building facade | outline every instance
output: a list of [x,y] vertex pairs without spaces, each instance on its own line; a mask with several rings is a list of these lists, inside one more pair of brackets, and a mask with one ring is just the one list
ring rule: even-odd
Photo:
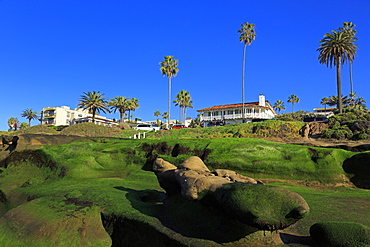
[[[85,109],[81,109],[77,108],[73,109],[67,106],[62,106],[60,107],[46,107],[42,109],[41,124],[46,125],[53,126],[68,125],[72,125],[77,123],[88,122],[92,122],[92,115]],[[106,126],[114,126],[119,124],[115,122],[102,116],[95,116],[95,123]]]
[[[242,111],[243,107],[241,103],[238,104],[220,105],[197,110],[200,114],[200,118],[206,127],[215,122],[221,122],[222,124],[243,123],[243,115]],[[250,122],[254,121],[272,119],[277,115],[275,111],[269,102],[265,100],[265,95],[259,95],[259,101],[257,102],[244,103],[244,117],[246,122]]]

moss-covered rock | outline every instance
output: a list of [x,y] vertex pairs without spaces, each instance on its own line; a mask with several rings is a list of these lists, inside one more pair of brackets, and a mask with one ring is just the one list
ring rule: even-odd
[[95,206],[90,202],[67,199],[63,197],[43,197],[31,201],[13,209],[8,211],[5,215],[0,218],[0,237],[2,246],[96,246],[111,246],[111,240],[108,234],[102,226],[99,207]]
[[313,239],[321,246],[334,247],[332,246],[349,247],[355,247],[370,246],[370,228],[364,225],[356,223],[350,222],[327,222],[317,223],[311,226],[310,230],[310,234]]
[[306,201],[298,194],[282,188],[271,186],[257,184],[236,183],[226,184],[213,193],[209,193],[216,199],[214,200],[209,196],[205,197],[204,200],[212,201],[212,205],[217,205],[217,208],[238,221],[257,228],[261,230],[274,230],[283,229],[293,224],[308,214],[310,209]]

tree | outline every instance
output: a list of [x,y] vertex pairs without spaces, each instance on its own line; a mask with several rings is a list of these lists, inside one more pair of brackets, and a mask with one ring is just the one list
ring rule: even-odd
[[[338,99],[338,97],[334,95],[332,96],[330,96],[328,100],[327,105],[332,106],[337,105]],[[343,107],[343,105],[346,105],[350,104],[350,98],[349,100],[347,96],[345,96],[341,95],[341,100],[340,98]]]
[[108,106],[110,106],[110,110],[114,112],[115,112],[118,110],[120,114],[120,122],[123,123],[125,122],[125,113],[129,108],[129,101],[128,103],[129,98],[128,97],[120,96],[115,96],[109,103],[108,101]]
[[285,110],[285,106],[283,101],[279,100],[278,100],[274,103],[273,107],[275,111],[278,111],[279,115],[281,110]]
[[95,117],[96,113],[104,112],[102,113],[110,112],[108,107],[108,103],[104,95],[99,92],[94,91],[92,92],[84,92],[84,95],[81,95],[79,100],[80,102],[78,105],[78,109],[88,109],[92,114],[92,118],[94,124],[95,122]]
[[341,90],[341,65],[348,61],[353,61],[354,57],[356,54],[357,47],[355,43],[356,38],[350,34],[346,32],[338,31],[332,31],[332,33],[326,33],[323,39],[319,41],[320,47],[316,50],[320,52],[318,59],[320,64],[324,64],[328,67],[336,66],[337,88],[337,100],[338,98],[337,107],[340,113],[342,113]]
[[10,130],[12,130],[14,127],[14,130],[17,130],[18,122],[19,122],[17,118],[13,117],[11,117],[7,122]]
[[243,43],[243,50],[242,69],[242,118],[244,123],[245,121],[245,112],[244,108],[245,108],[244,102],[245,102],[244,98],[245,88],[244,90],[245,71],[246,53],[246,49],[247,45],[251,45],[252,41],[256,39],[256,34],[254,28],[255,24],[254,24],[246,22],[242,24],[241,25],[241,29],[237,32],[241,35],[239,37],[239,41]]
[[156,116],[158,120],[160,115],[161,115],[160,111],[155,111],[154,114],[155,118]]
[[291,95],[290,97],[289,95],[287,102],[290,102],[292,105],[292,114],[294,111],[294,105],[295,103],[299,103],[299,98],[295,95]]
[[31,126],[31,120],[37,120],[39,116],[38,116],[37,112],[32,109],[25,109],[21,114],[21,116],[26,118],[28,121],[28,126]]
[[[168,112],[164,111],[166,112],[163,112],[162,117],[164,119],[168,119],[168,115],[169,117]],[[165,126],[168,128],[169,125]]]
[[[343,27],[338,28],[338,30],[344,32],[353,37],[354,40],[357,41],[357,39],[355,36],[357,32],[355,29],[353,29],[356,25],[351,22],[343,22]],[[349,62],[350,68],[350,94],[354,93],[353,92],[353,83],[352,74],[353,70],[352,65],[353,65],[353,61],[350,60]]]
[[326,108],[329,102],[329,98],[325,97],[324,96],[321,100],[320,104],[325,106],[325,111],[326,113]]
[[[129,111],[129,112],[132,111],[132,113],[134,113],[135,110],[139,107],[140,107],[139,102],[137,98],[132,98],[128,101]],[[130,117],[132,121],[133,114],[130,116]]]
[[179,70],[177,67],[178,65],[178,61],[177,59],[173,59],[174,56],[164,56],[164,61],[163,61],[159,63],[160,67],[160,70],[163,76],[167,76],[168,80],[168,111],[167,128],[169,128],[170,115],[171,95],[171,79],[176,76]]
[[180,122],[183,124],[186,118],[186,111],[188,107],[193,108],[193,107],[190,94],[188,91],[182,90],[176,95],[176,100],[172,101],[175,103],[175,106],[179,106],[180,108]]

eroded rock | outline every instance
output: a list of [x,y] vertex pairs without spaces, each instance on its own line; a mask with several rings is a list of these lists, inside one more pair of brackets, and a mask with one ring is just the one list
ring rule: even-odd
[[199,157],[194,156],[185,160],[181,165],[177,167],[167,162],[160,158],[156,159],[153,164],[153,170],[156,174],[161,187],[165,189],[168,196],[179,193],[187,200],[196,200],[204,204],[216,209],[234,219],[247,225],[255,227],[261,230],[276,230],[283,229],[291,225],[308,214],[310,209],[306,201],[298,194],[279,187],[270,186],[264,185],[260,182],[252,178],[247,177],[230,170],[220,169],[211,172]]

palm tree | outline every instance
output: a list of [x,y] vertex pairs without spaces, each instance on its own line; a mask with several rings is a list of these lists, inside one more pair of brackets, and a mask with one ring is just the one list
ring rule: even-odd
[[245,71],[246,51],[246,47],[251,44],[254,39],[255,41],[256,35],[254,28],[255,24],[254,24],[246,22],[242,24],[241,25],[241,29],[237,32],[240,34],[239,39],[240,42],[243,42],[243,50],[242,69],[242,118],[244,123],[245,121],[244,102],[245,102],[244,97],[244,90],[245,92],[244,85]]
[[[332,106],[337,105],[338,99],[338,97],[334,95],[332,96],[330,96],[328,100],[327,105]],[[346,96],[341,95],[341,100],[340,98],[342,105],[346,105],[350,104],[350,102],[351,100]]]
[[31,120],[35,120],[38,119],[39,116],[38,116],[37,112],[32,109],[25,109],[21,114],[21,116],[26,118],[27,120],[28,118],[28,126],[31,126]]
[[158,120],[160,115],[161,115],[160,111],[155,111],[154,114],[155,118],[156,116]]
[[162,115],[162,118],[166,120],[167,118],[167,126],[165,127],[169,128],[169,121],[168,123],[169,116],[168,112],[164,112]]
[[182,90],[176,95],[176,100],[173,101],[174,104],[175,102],[175,106],[179,106],[180,108],[180,122],[184,123],[186,116],[186,111],[188,107],[193,108],[193,107],[190,94],[188,91]]
[[299,98],[295,95],[291,95],[290,97],[289,95],[287,102],[290,102],[292,105],[292,114],[294,111],[294,105],[295,103],[299,103]]
[[280,115],[280,113],[281,110],[285,110],[285,106],[283,101],[279,100],[278,100],[274,103],[273,107],[275,111],[277,110]]
[[108,103],[104,95],[99,92],[94,91],[92,92],[84,92],[84,95],[81,95],[79,101],[81,102],[77,105],[79,110],[80,109],[88,109],[90,113],[91,112],[93,116],[92,117],[93,123],[95,123],[95,116],[97,111],[97,113],[104,112],[102,113],[110,112],[108,107]]
[[[354,40],[357,41],[357,38],[355,36],[357,32],[355,29],[353,29],[356,25],[351,22],[343,22],[343,27],[338,28],[338,30],[346,33],[353,37]],[[352,70],[353,61],[350,60],[349,62],[350,66],[350,94],[353,93],[353,83],[352,76],[353,68]]]
[[337,82],[337,93],[338,99],[337,106],[339,110],[339,113],[342,113],[341,90],[341,66],[344,62],[349,61],[353,61],[354,57],[356,54],[357,47],[355,43],[356,38],[346,32],[336,31],[332,31],[332,33],[326,33],[323,39],[319,41],[320,47],[316,50],[320,53],[318,58],[320,63],[324,64],[328,67],[336,66]]
[[17,118],[13,117],[11,117],[7,122],[10,129],[11,131],[14,127],[14,130],[17,130],[18,122],[19,122]]
[[328,104],[330,100],[329,98],[325,97],[324,96],[321,100],[320,104],[323,105],[324,105],[325,109],[325,113],[326,111],[326,109]]
[[131,118],[132,119],[134,112],[139,106],[140,108],[139,102],[137,98],[132,98],[128,101],[129,111],[132,111],[132,115],[130,116]]
[[128,102],[129,98],[128,97],[120,96],[115,96],[109,103],[108,101],[108,106],[110,106],[110,111],[111,109],[114,113],[115,112],[118,110],[120,114],[120,122],[123,123],[124,123],[125,119],[125,112],[129,109],[129,105]]
[[169,127],[170,115],[171,94],[171,81],[172,77],[176,76],[179,70],[177,67],[178,65],[178,61],[177,59],[173,59],[174,56],[164,56],[164,61],[163,61],[159,63],[160,67],[160,70],[163,76],[167,76],[168,78],[168,111],[167,128]]

